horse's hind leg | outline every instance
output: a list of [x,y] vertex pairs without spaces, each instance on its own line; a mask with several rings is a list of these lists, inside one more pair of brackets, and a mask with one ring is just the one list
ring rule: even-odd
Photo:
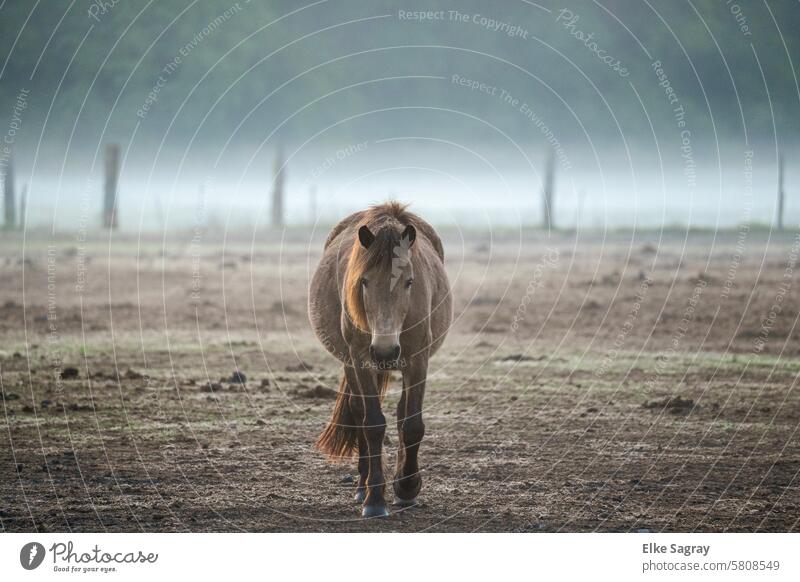
[[421,489],[422,481],[418,465],[418,455],[419,447],[424,435],[424,425],[422,417],[422,410],[427,371],[427,358],[416,358],[403,372],[403,390],[397,410],[397,424],[399,439],[399,446],[394,484],[395,502],[400,505],[413,505]]

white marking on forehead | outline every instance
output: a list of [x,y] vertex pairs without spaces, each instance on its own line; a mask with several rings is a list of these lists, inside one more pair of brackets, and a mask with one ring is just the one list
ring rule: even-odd
[[410,251],[411,241],[405,237],[401,237],[399,243],[393,247],[392,268],[392,275],[390,283],[390,290],[394,288],[403,272],[403,269],[410,263]]

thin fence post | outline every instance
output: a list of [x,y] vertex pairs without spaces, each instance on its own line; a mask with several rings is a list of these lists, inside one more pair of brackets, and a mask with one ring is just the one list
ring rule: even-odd
[[316,224],[317,218],[317,191],[315,185],[311,185],[309,189],[309,219],[311,224]]
[[19,222],[20,228],[26,228],[27,197],[28,199],[28,185],[27,183],[23,185],[21,193],[20,205]]
[[5,228],[10,230],[16,228],[16,198],[15,187],[14,164],[14,159],[12,154],[8,159],[4,180],[4,222]]
[[272,226],[278,228],[283,227],[284,223],[284,188],[285,172],[283,166],[283,159],[282,150],[279,148],[276,153],[274,169],[274,180],[272,196]]
[[576,212],[575,229],[577,232],[580,228],[580,225],[583,214],[583,208],[584,206],[586,193],[584,189],[580,189],[578,192],[578,200],[577,198]]
[[118,224],[116,204],[117,200],[119,171],[119,146],[116,144],[107,144],[105,150],[104,202],[103,209],[103,227],[109,229],[115,230]]
[[777,194],[778,198],[777,205],[777,228],[779,231],[783,231],[784,205],[785,196],[784,185],[784,158],[782,153],[779,153],[778,160],[778,190]]
[[543,213],[542,226],[545,230],[550,231],[553,227],[553,206],[555,174],[555,162],[552,150],[548,149],[545,160],[544,175],[542,190]]

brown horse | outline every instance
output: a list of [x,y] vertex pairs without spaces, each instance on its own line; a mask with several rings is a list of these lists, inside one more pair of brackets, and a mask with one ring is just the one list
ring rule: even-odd
[[417,458],[424,431],[422,409],[429,358],[442,345],[452,319],[452,305],[441,240],[431,226],[399,204],[393,202],[372,207],[344,218],[330,233],[325,244],[324,253],[311,282],[309,297],[309,316],[314,331],[327,350],[345,364],[339,392],[329,423],[317,441],[317,448],[334,460],[352,457],[357,449],[359,477],[356,487],[356,501],[363,502],[362,517],[388,516],[384,495],[385,482],[381,452],[387,423],[380,404],[393,370],[400,370],[404,386],[397,409],[399,445],[394,487],[396,504],[414,504],[422,484]]

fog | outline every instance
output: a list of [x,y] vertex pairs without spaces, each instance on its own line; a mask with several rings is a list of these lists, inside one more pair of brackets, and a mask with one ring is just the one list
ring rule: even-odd
[[7,150],[0,165],[4,175],[13,155],[16,190],[28,187],[26,227],[66,231],[100,228],[105,148],[115,143],[121,151],[117,214],[121,232],[191,229],[199,219],[211,227],[266,228],[276,160],[285,168],[285,226],[333,222],[346,213],[392,197],[407,203],[438,223],[483,228],[541,224],[542,180],[547,154],[556,157],[553,211],[556,228],[732,228],[743,222],[771,226],[776,220],[779,154],[785,157],[785,224],[796,225],[800,217],[796,194],[800,95],[794,70],[800,14],[788,4],[766,9],[715,2],[697,2],[692,15],[679,5],[580,2],[567,8],[550,3],[431,2],[417,6],[381,0],[366,7],[357,2],[282,3],[169,2],[140,8],[128,3],[94,3],[57,13],[11,2],[2,7],[0,114],[9,124],[0,127]]
[[[418,136],[355,143],[337,149],[285,152],[285,214],[287,226],[331,223],[366,204],[395,199],[407,203],[442,226],[479,228],[532,227],[541,223],[543,153],[501,146],[468,148],[461,144],[437,142]],[[687,175],[684,159],[667,151],[646,152],[640,147],[627,151],[570,152],[571,168],[565,169],[556,162],[554,213],[555,226],[562,229],[677,228],[734,228],[743,223],[770,226],[776,217],[777,170],[776,153],[766,145],[708,159],[695,159],[694,174]],[[200,223],[210,228],[268,229],[274,151],[268,150],[250,160],[243,156],[237,169],[187,160],[182,165],[128,162],[122,166],[118,200],[120,231],[190,229]],[[103,170],[96,168],[77,175],[70,172],[25,176],[18,170],[18,179],[29,185],[28,227],[66,231],[97,226],[102,208]],[[787,225],[800,222],[800,201],[789,195],[784,212]],[[791,192],[800,187],[797,164],[786,163],[785,189]]]

